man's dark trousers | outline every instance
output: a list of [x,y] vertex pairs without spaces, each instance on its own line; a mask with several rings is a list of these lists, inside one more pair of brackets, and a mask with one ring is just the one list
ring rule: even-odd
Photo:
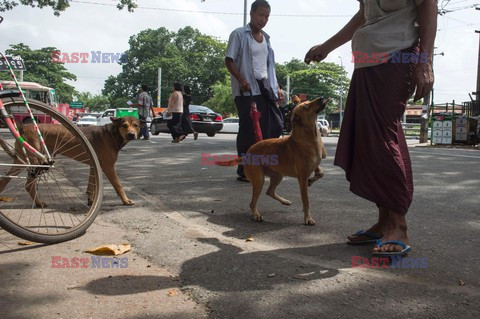
[[[256,143],[254,133],[253,123],[250,114],[252,98],[246,92],[246,95],[235,97],[235,102],[239,118],[239,129],[236,142],[238,156],[244,155],[252,145]],[[283,127],[283,123],[281,119],[281,115],[275,103],[264,94],[253,96],[257,109],[261,113],[260,122],[263,139],[274,138],[278,138],[282,133]],[[239,165],[237,169],[237,174],[242,177],[244,177],[243,166]]]
[[139,138],[142,137],[146,138],[144,139],[149,139],[149,135],[148,128],[146,120],[146,117],[139,115],[139,119],[145,121],[144,127],[140,129]]

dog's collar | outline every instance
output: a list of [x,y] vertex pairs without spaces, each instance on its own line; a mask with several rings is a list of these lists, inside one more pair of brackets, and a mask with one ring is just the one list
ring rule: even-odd
[[110,129],[111,133],[111,137],[113,140],[113,144],[117,151],[119,151],[128,143],[125,143],[122,137],[118,132],[118,130],[115,130],[113,125],[112,123]]

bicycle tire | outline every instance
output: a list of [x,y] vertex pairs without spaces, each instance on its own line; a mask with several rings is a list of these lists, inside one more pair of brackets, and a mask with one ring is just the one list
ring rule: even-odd
[[[36,169],[29,167],[6,166],[0,177],[0,227],[14,235],[33,242],[52,244],[68,241],[83,235],[99,214],[103,196],[103,174],[95,151],[80,129],[64,116],[53,108],[39,101],[29,99],[28,103],[34,115],[41,123],[50,120],[56,124],[39,124],[47,145],[56,143],[48,147],[54,159],[54,163],[51,167],[44,169]],[[21,114],[21,108],[25,107],[22,98],[10,98],[1,100],[10,115]],[[41,164],[33,155],[25,155],[9,131],[7,140],[18,156],[30,159],[32,163]],[[28,143],[32,145],[39,141],[37,133],[36,138],[30,136],[30,140],[24,136],[31,131],[34,124],[24,124],[20,130]],[[0,163],[13,162],[7,151],[0,147]],[[77,152],[75,157],[69,157],[69,152]],[[44,153],[41,147],[37,145],[36,149]],[[2,174],[7,169],[7,175]],[[43,201],[48,196],[47,202]],[[37,225],[33,221],[38,220]]]

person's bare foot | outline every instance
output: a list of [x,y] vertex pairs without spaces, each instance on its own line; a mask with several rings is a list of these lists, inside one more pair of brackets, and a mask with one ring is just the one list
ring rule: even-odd
[[[381,237],[382,237],[387,228],[389,217],[389,210],[386,209],[382,207],[379,207],[379,215],[378,222],[366,230],[366,232],[377,235]],[[366,235],[362,235],[352,234],[354,235],[347,236],[349,243],[363,242],[364,241],[368,240],[372,240],[372,238]]]
[[[349,243],[353,244],[358,243],[362,243],[366,241],[370,241],[373,239],[377,238],[381,238],[383,234],[382,229],[382,228],[378,223],[376,224],[366,230],[365,233],[369,233],[369,235],[363,234],[354,234],[347,236],[348,242]],[[374,236],[379,236],[377,237],[372,237]]]
[[[381,239],[382,243],[386,242],[391,240],[400,241],[407,245],[408,245],[407,227],[406,222],[405,216],[390,211],[389,217],[389,221],[387,227],[384,231]],[[375,252],[401,252],[404,248],[399,245],[393,244],[387,244],[380,247],[376,246],[373,250]]]

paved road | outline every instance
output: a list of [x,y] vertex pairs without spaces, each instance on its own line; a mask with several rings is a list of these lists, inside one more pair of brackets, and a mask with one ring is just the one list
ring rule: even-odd
[[[283,206],[263,194],[258,208],[267,220],[262,223],[252,222],[248,205],[251,194],[251,185],[236,181],[234,168],[201,165],[201,153],[235,154],[235,135],[218,135],[210,139],[202,134],[196,143],[191,136],[181,144],[172,144],[166,133],[146,141],[136,141],[128,145],[120,155],[117,168],[129,195],[137,203],[134,208],[121,206],[111,186],[106,184],[103,212],[99,223],[113,224],[123,231],[123,238],[134,245],[134,252],[159,269],[167,271],[175,278],[175,287],[198,303],[197,314],[207,313],[210,318],[365,318],[375,316],[426,318],[479,318],[480,279],[478,274],[480,261],[480,151],[413,147],[416,141],[410,140],[415,183],[414,201],[408,215],[409,233],[413,249],[409,257],[427,267],[398,269],[352,268],[352,256],[371,258],[369,246],[353,247],[345,245],[346,236],[373,223],[376,217],[374,205],[350,193],[342,170],[332,165],[336,144],[336,137],[325,138],[328,154],[322,165],[326,176],[310,188],[310,199],[313,216],[317,223],[314,227],[304,226],[298,185],[295,179],[286,178],[278,188],[278,193],[292,201],[292,206]],[[170,288],[171,284],[160,280],[156,289]],[[132,275],[130,282],[137,285],[145,282]],[[253,236],[253,243],[244,239]]]

